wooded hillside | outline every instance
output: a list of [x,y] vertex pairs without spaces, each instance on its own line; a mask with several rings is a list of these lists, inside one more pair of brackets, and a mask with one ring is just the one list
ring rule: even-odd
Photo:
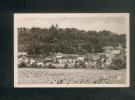
[[74,28],[68,28],[62,29],[64,28],[59,28],[57,24],[55,25],[53,25],[49,28],[42,28],[34,27],[30,29],[28,28],[24,28],[22,27],[18,28],[18,35],[19,51],[26,51],[30,54],[44,54],[49,55],[47,54],[59,52],[69,54],[67,53],[73,54],[75,53],[82,54],[94,52],[96,53],[99,52],[103,52],[103,46],[112,46],[114,47],[119,45],[120,43],[125,49],[126,43],[126,34],[120,34],[114,33],[110,31],[105,30],[97,32],[98,31],[87,31],[81,30]]

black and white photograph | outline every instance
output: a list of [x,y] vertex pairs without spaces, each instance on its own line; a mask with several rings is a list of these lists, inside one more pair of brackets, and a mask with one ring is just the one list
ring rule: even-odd
[[14,13],[14,87],[76,87],[130,87],[130,68],[129,41],[130,41],[129,34],[130,34],[129,27],[129,13]]

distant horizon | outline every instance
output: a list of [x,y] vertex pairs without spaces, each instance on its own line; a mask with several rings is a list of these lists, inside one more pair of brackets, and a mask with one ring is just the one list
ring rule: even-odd
[[[99,31],[96,30],[84,30],[84,29],[80,29],[75,27],[66,27],[66,28],[60,27],[58,26],[58,28],[66,29],[66,28],[74,28],[80,30],[88,32],[88,31],[96,31],[96,32],[100,32],[100,31],[109,31],[116,34],[119,34],[119,33],[117,33],[109,30],[105,30],[104,28],[103,30],[99,30]],[[18,27],[18,28],[26,28],[26,29],[31,29],[32,28],[48,29],[49,27],[38,27],[38,26],[36,27],[34,26],[34,27],[29,27],[29,28],[28,27]],[[127,34],[127,33],[120,33],[120,34]],[[52,25],[56,25],[56,24],[52,24]],[[50,27],[51,27],[51,26]]]
[[16,14],[15,18],[15,22],[18,28],[19,27],[31,28],[33,27],[48,28],[53,24],[55,25],[56,23],[59,27],[60,28],[76,28],[80,30],[91,31],[97,31],[108,30],[115,33],[120,34],[129,34],[129,17],[128,13],[72,13],[64,14],[60,13],[52,14],[47,13],[43,14]]

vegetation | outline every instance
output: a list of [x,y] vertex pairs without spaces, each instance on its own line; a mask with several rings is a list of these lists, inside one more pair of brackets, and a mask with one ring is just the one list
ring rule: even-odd
[[126,55],[122,54],[118,54],[113,61],[110,67],[108,68],[112,69],[116,69],[114,70],[121,69],[125,69],[126,67]]
[[48,56],[49,54],[59,52],[69,54],[77,53],[80,54],[91,53],[91,52],[95,53],[99,52],[103,52],[103,46],[108,46],[106,45],[112,46],[114,47],[120,45],[118,44],[122,44],[123,47],[125,47],[126,41],[126,35],[124,34],[119,35],[119,34],[104,30],[105,31],[98,31],[100,32],[94,31],[89,31],[79,30],[75,28],[67,28],[63,29],[58,27],[58,25],[53,25],[49,28],[42,28],[34,27],[30,29],[28,28],[21,28],[23,27],[18,28],[19,47],[19,51],[26,51],[30,54],[35,55],[40,54],[44,54],[44,56]]
[[25,68],[19,68],[18,71],[19,71],[18,73],[19,75],[18,80],[20,84],[29,84],[27,83],[36,84],[121,84],[126,82],[126,70],[108,70],[86,69],[87,70],[83,69],[84,70],[80,69],[65,69],[67,70],[63,69],[43,69]]

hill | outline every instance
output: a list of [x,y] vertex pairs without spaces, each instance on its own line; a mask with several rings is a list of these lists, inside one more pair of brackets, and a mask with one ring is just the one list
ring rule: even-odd
[[75,54],[73,53],[83,54],[95,52],[95,53],[99,52],[103,52],[103,47],[106,46],[112,46],[114,47],[119,45],[120,43],[125,49],[126,45],[126,34],[120,34],[114,33],[110,31],[105,30],[97,32],[98,31],[89,31],[81,30],[74,28],[68,28],[62,29],[64,28],[59,28],[58,25],[53,25],[49,28],[43,28],[35,27],[28,29],[30,28],[19,27],[18,30],[18,35],[19,51],[26,51],[30,54],[44,54],[49,55],[50,53],[54,53],[59,52],[69,54]]

